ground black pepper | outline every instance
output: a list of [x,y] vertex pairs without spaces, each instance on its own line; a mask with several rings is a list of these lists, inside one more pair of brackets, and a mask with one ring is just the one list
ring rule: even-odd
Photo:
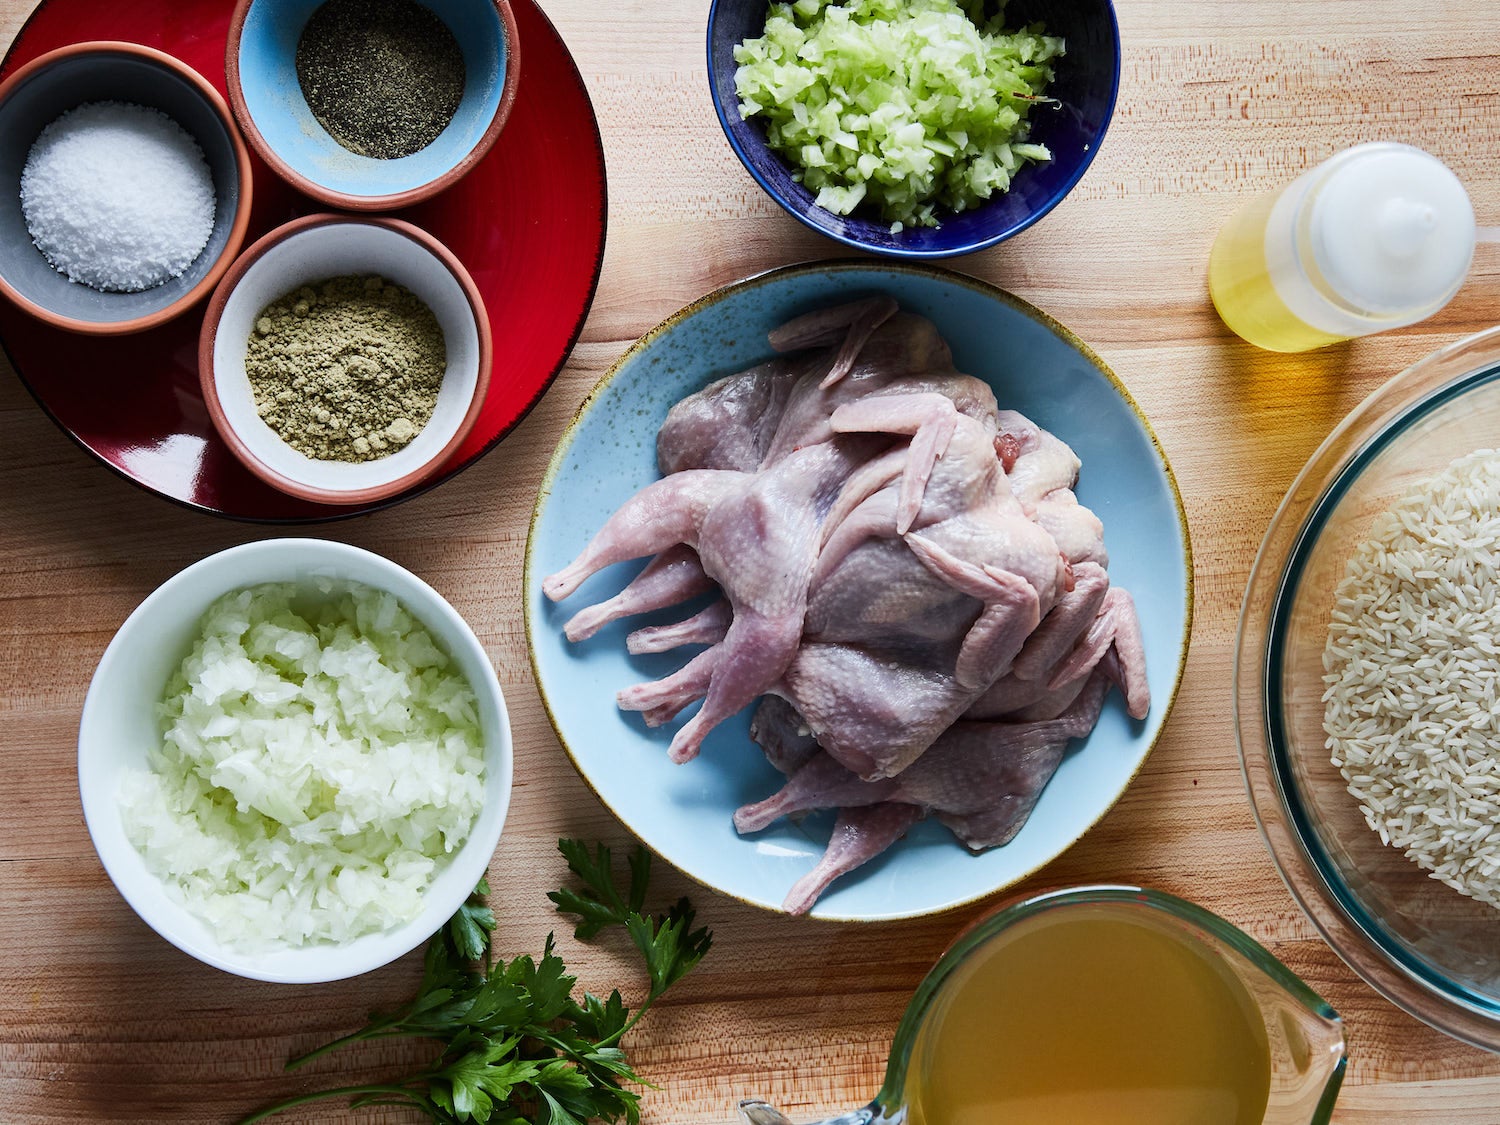
[[461,49],[450,28],[429,9],[411,0],[329,0],[311,15],[299,39],[294,63],[299,82],[312,113],[339,144],[355,153],[381,159],[406,157],[429,145],[451,121],[462,97],[466,74]]

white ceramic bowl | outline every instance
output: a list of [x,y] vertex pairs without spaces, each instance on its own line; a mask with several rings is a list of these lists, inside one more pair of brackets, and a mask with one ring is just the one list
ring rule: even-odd
[[[102,656],[86,697],[79,733],[79,781],[84,814],[93,843],[110,878],[137,914],[163,938],[201,961],[239,976],[282,983],[312,983],[343,979],[378,968],[422,944],[456,911],[488,868],[504,822],[510,798],[513,756],[506,705],[488,656],[470,628],[442,596],[409,571],[377,555],[342,543],[312,539],[274,539],[242,545],[217,553],[181,571],[148,596],[126,620]],[[485,803],[467,841],[442,867],[427,891],[423,913],[403,926],[342,944],[318,944],[260,952],[239,951],[223,944],[202,921],[172,899],[124,834],[117,791],[124,770],[144,767],[149,748],[161,740],[155,709],[170,676],[190,649],[201,617],[215,599],[227,592],[267,582],[308,581],[320,577],[353,580],[390,592],[430,631],[470,682],[478,699],[486,766]]]
[[[312,501],[336,504],[368,503],[402,492],[434,473],[448,460],[474,425],[487,392],[492,353],[489,323],[478,289],[459,260],[430,234],[402,220],[313,215],[283,225],[258,240],[232,267],[210,301],[200,336],[199,365],[204,397],[215,426],[237,457],[255,474],[282,491]],[[360,464],[312,459],[285,443],[258,415],[244,363],[252,329],[261,309],[301,286],[349,274],[377,274],[408,289],[432,310],[443,332],[447,350],[447,369],[432,418],[410,443],[389,456]]]

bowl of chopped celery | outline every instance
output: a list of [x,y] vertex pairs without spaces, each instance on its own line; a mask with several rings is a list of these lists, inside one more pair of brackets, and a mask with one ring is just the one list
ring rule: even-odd
[[285,983],[322,983],[368,972],[418,947],[458,909],[487,870],[508,810],[513,756],[505,703],[486,651],[454,608],[419,577],[378,555],[341,543],[312,539],[278,539],[245,544],[211,555],[168,579],[128,617],[104,653],[88,690],[79,729],[79,785],[88,830],[106,872],[141,919],[179,950],[234,975]]
[[1095,157],[1113,112],[1121,69],[1118,26],[1110,0],[1015,0],[999,5],[978,0],[809,0],[768,4],[763,0],[713,0],[708,21],[708,74],[715,109],[732,148],[755,180],[788,212],[813,229],[846,245],[893,257],[923,259],[953,256],[984,249],[1023,231],[1052,210],[1074,187]]

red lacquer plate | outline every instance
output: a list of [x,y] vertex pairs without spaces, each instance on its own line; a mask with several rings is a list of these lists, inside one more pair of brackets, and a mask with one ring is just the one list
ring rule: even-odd
[[[56,424],[103,463],[149,491],[198,510],[244,520],[288,523],[335,519],[398,503],[451,477],[499,443],[539,399],[565,363],[588,315],[602,264],[606,221],[606,188],[602,144],[587,91],[563,41],[533,0],[512,0],[524,51],[517,101],[504,130],[490,153],[459,183],[426,203],[395,213],[433,233],[463,261],[484,296],[496,347],[491,386],[475,428],[440,472],[408,492],[365,506],[331,506],[302,501],[274,490],[246,470],[217,436],[198,386],[197,345],[204,304],[162,327],[129,337],[89,338],[51,328],[0,300],[0,341],[23,382]],[[226,37],[233,5],[219,0],[45,0],[25,25],[0,68],[0,78],[48,50],[83,40],[118,39],[154,46],[189,64],[223,94]],[[253,154],[254,202],[246,244],[293,217],[324,209],[281,182]]]

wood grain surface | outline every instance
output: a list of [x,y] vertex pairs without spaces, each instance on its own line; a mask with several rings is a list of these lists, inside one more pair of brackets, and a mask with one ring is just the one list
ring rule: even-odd
[[[1205,296],[1206,257],[1217,227],[1241,201],[1274,188],[1337,149],[1372,138],[1411,141],[1447,160],[1469,187],[1482,223],[1500,223],[1500,6],[1488,0],[1119,0],[1125,64],[1116,120],[1093,168],[1051,217],[1007,244],[951,264],[1008,288],[1070,325],[1116,369],[1152,420],[1181,482],[1192,530],[1198,587],[1191,655],[1179,704],[1146,769],[1105,820],[1029,885],[1136,880],[1198,901],[1248,930],[1327,998],[1345,1016],[1353,1059],[1337,1122],[1500,1123],[1500,1058],[1454,1042],[1397,1011],[1360,982],[1318,938],[1277,877],[1257,834],[1241,781],[1230,714],[1233,633],[1248,569],[1269,518],[1294,474],[1331,427],[1375,385],[1439,346],[1500,321],[1500,247],[1481,246],[1471,281],[1438,317],[1413,328],[1295,358],[1262,353],[1228,335]],[[121,481],[71,444],[8,372],[0,377],[0,1122],[223,1122],[291,1092],[387,1073],[422,1056],[419,1048],[380,1045],[291,1078],[280,1072],[286,1056],[358,1025],[368,1010],[408,995],[419,974],[416,956],[351,982],[298,988],[241,981],[192,961],[149,932],[114,891],[89,844],[77,798],[74,740],[87,680],[115,628],[153,587],[208,552],[277,532],[193,515]],[[521,561],[531,504],[552,446],[579,401],[626,345],[675,309],[715,287],[768,266],[840,254],[780,211],[738,165],[714,120],[702,67],[706,0],[543,0],[585,75],[601,124],[609,168],[610,238],[597,302],[570,365],[524,425],[481,463],[429,495],[380,514],[312,530],[383,553],[431,581],[472,624],[492,656],[512,709],[518,759],[513,809],[491,869],[500,952],[536,951],[558,920],[542,895],[564,875],[553,842],[565,833],[625,842],[626,834],[575,776],[546,722],[528,669],[521,618]],[[846,926],[788,920],[716,896],[663,869],[659,890],[691,893],[718,940],[708,960],[633,1035],[631,1054],[651,1081],[644,1117],[655,1124],[729,1122],[737,1096],[763,1094],[802,1121],[864,1104],[878,1087],[889,1039],[912,989],[949,940],[981,907],[910,923]],[[618,948],[579,946],[565,935],[560,946],[586,985],[640,995],[640,976]],[[354,1115],[332,1103],[284,1121],[406,1121],[392,1110]],[[0,34],[7,43],[30,7],[24,0],[0,0]]]

